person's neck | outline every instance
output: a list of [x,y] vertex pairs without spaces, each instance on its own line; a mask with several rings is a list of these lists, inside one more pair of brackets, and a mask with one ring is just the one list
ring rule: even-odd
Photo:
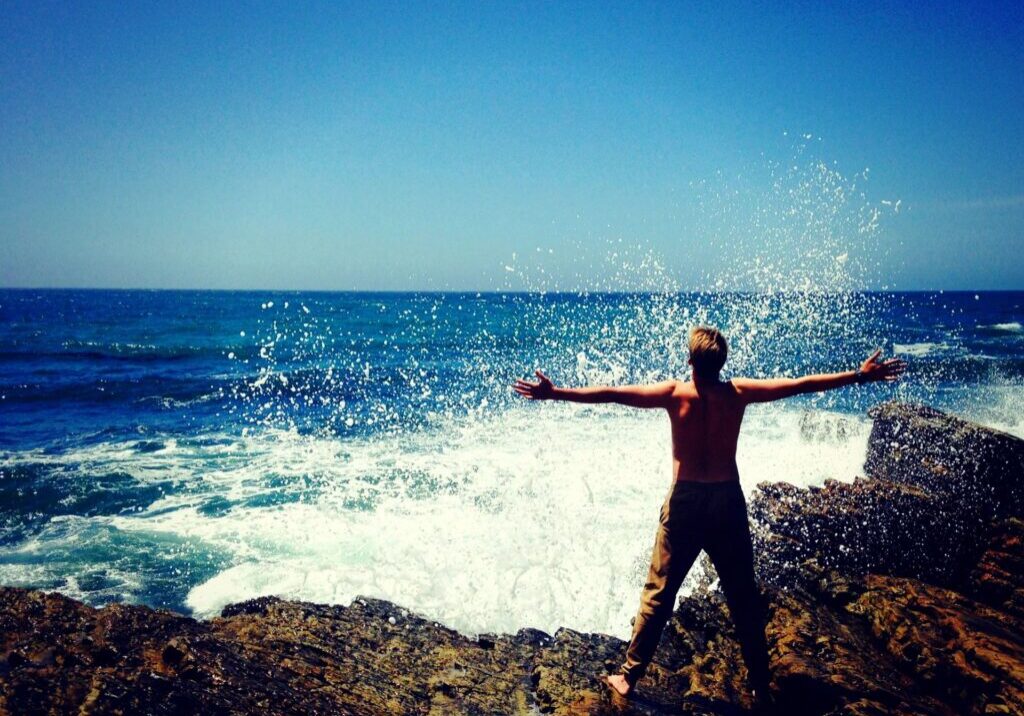
[[721,382],[720,378],[720,374],[715,374],[710,376],[704,375],[694,372],[692,378],[694,383],[697,388],[708,387],[717,385]]

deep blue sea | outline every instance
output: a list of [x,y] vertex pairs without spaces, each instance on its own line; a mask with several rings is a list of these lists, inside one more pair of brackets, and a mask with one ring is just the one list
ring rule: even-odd
[[227,603],[266,594],[345,604],[358,594],[382,597],[467,631],[507,631],[528,625],[628,633],[660,503],[669,481],[669,437],[665,415],[620,407],[528,403],[510,392],[511,381],[541,367],[558,383],[633,382],[686,376],[686,333],[697,322],[718,325],[730,340],[729,374],[759,376],[850,369],[875,347],[906,357],[911,365],[902,384],[858,387],[752,408],[744,428],[739,459],[745,490],[767,479],[815,485],[829,478],[850,480],[861,471],[868,428],[866,408],[890,398],[924,402],[1024,435],[1024,293],[338,293],[72,290],[0,290],[0,583],[57,590],[92,603],[139,602],[208,617]]

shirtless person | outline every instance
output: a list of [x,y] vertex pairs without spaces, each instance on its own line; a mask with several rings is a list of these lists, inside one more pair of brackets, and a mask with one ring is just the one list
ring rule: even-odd
[[700,550],[705,550],[715,565],[739,639],[756,701],[770,701],[768,688],[770,677],[762,600],[754,578],[752,545],[735,457],[743,414],[747,404],[772,401],[803,393],[818,392],[866,382],[897,380],[907,366],[901,359],[879,360],[881,351],[876,351],[856,370],[796,378],[720,380],[719,375],[728,355],[725,337],[715,328],[697,327],[690,332],[689,347],[693,381],[667,380],[656,384],[607,387],[560,388],[539,370],[537,382],[519,380],[513,389],[524,397],[537,400],[561,400],[584,403],[618,403],[633,407],[666,409],[672,422],[673,484],[662,507],[650,568],[621,673],[607,677],[610,688],[626,697],[645,672],[674,607],[677,592]]

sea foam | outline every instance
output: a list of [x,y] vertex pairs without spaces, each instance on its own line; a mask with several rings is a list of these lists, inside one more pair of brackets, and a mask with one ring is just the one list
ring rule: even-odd
[[986,329],[997,332],[1016,333],[1021,332],[1024,328],[1020,322],[1014,321],[1010,322],[998,323],[986,326],[980,326],[980,328]]
[[920,342],[922,343],[896,344],[893,345],[893,351],[898,354],[902,354],[915,357],[922,357],[950,348],[947,344],[943,343],[929,342]]
[[[386,598],[467,632],[510,631],[529,625],[551,631],[561,626],[626,635],[646,569],[658,511],[670,483],[669,421],[661,414],[560,406],[530,406],[490,423],[459,426],[439,446],[436,434],[401,446],[372,441],[350,446],[324,477],[315,499],[290,502],[271,509],[239,506],[218,517],[203,516],[191,507],[124,521],[123,528],[180,532],[236,554],[234,565],[189,591],[187,602],[198,616],[212,616],[228,603],[267,594],[330,603],[347,603],[358,594]],[[744,490],[749,493],[759,481],[784,479],[799,484],[819,484],[826,478],[851,479],[859,473],[868,431],[865,421],[830,414],[757,412],[750,416],[738,458]],[[277,444],[297,456],[322,453],[324,446],[299,438]],[[244,469],[235,476],[239,496],[260,478]]]

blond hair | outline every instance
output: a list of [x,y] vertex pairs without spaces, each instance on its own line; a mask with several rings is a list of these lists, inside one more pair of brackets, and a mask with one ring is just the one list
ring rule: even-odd
[[689,343],[690,361],[695,373],[703,377],[712,377],[717,376],[727,359],[728,348],[726,340],[722,333],[713,327],[698,326],[691,329],[689,336]]

